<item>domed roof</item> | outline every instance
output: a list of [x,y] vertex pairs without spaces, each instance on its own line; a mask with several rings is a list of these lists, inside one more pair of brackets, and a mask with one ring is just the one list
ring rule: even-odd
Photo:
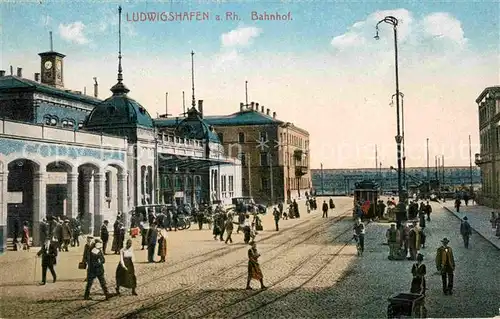
[[187,111],[187,117],[180,122],[176,128],[176,132],[180,135],[184,136],[187,138],[202,140],[207,140],[214,143],[221,143],[220,140],[213,127],[203,120],[201,113],[193,107]]
[[84,127],[111,127],[136,125],[148,128],[153,128],[153,121],[147,110],[136,101],[125,94],[114,94],[94,108],[87,118]]

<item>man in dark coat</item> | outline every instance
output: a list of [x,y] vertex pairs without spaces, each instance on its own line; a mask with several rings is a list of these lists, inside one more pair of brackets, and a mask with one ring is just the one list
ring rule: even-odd
[[326,200],[325,200],[322,206],[322,209],[323,213],[322,218],[328,218],[328,204],[326,202]]
[[106,219],[103,223],[103,224],[100,229],[100,238],[102,241],[103,246],[102,251],[105,256],[106,254],[106,250],[109,239],[109,233],[108,229],[109,221],[107,220]]
[[460,232],[462,236],[465,248],[468,249],[469,247],[469,240],[472,233],[472,230],[467,218],[466,215],[463,219],[463,220],[460,227]]
[[90,300],[90,292],[94,279],[98,279],[102,289],[106,297],[106,301],[110,297],[107,289],[106,282],[104,275],[104,267],[105,259],[103,254],[101,250],[102,248],[102,241],[96,238],[95,243],[89,252],[88,258],[87,277],[87,283],[84,296],[84,300]]
[[292,205],[293,203],[293,210],[295,218],[300,218],[300,214],[298,204],[294,198]]
[[48,239],[50,239],[49,234],[49,226],[46,220],[46,218],[43,218],[41,223],[40,226],[41,241],[44,242]]
[[281,214],[280,213],[278,209],[278,208],[275,207],[273,210],[273,214],[275,223],[276,231],[279,231],[279,222]]
[[432,211],[432,208],[428,200],[425,207],[425,212],[427,216],[427,221],[430,221],[430,215]]
[[334,202],[332,198],[330,198],[329,201],[329,207],[330,209],[334,209],[335,207],[335,206]]
[[446,237],[442,241],[442,246],[437,249],[436,258],[436,267],[439,273],[440,272],[442,277],[442,281],[443,291],[445,295],[450,295],[452,294],[454,274],[455,265],[453,253],[452,249],[448,245],[449,241]]
[[154,221],[148,231],[147,239],[148,247],[148,262],[150,263],[154,263],[154,255],[158,237],[157,227],[155,223]]
[[42,273],[42,280],[40,285],[46,285],[46,280],[47,270],[50,270],[54,284],[56,281],[56,273],[54,267],[57,263],[58,247],[54,243],[49,240],[45,240],[45,243],[37,254],[38,257],[41,257]]

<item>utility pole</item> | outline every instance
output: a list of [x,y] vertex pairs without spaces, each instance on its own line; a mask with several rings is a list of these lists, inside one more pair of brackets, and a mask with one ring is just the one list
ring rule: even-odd
[[271,204],[274,205],[274,192],[273,187],[274,189],[273,180],[273,167],[272,154],[273,153],[269,152],[269,160],[270,178],[271,196]]
[[473,173],[472,158],[471,141],[471,135],[469,135],[469,160],[470,164],[469,168],[470,180],[470,191],[469,191],[472,196],[473,192]]
[[428,191],[430,190],[430,169],[429,152],[429,139],[428,137],[426,141],[427,143],[426,147],[427,151],[427,175]]
[[442,155],[442,159],[441,163],[442,169],[441,167],[442,175],[442,182],[444,188],[445,182],[445,172],[444,155]]
[[375,146],[375,163],[376,175],[379,175],[377,174],[378,172],[378,154],[377,143]]
[[324,178],[323,167],[323,163],[320,164],[321,180],[321,194],[324,195]]
[[248,107],[248,81],[245,81],[245,99],[246,103],[245,106]]

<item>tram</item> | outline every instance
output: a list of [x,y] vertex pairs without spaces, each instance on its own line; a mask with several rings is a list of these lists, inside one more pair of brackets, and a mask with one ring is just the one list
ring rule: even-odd
[[375,217],[375,208],[380,196],[380,190],[379,186],[375,181],[365,180],[360,182],[355,183],[355,188],[353,193],[354,197],[353,203],[354,207],[354,213],[356,213],[356,206],[360,205],[363,212],[363,217],[371,219]]

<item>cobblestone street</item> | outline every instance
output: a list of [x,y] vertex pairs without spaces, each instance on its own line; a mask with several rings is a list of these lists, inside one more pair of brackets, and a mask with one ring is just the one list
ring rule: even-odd
[[[301,201],[301,219],[280,221],[280,232],[274,231],[271,213],[264,217],[264,231],[257,236],[258,250],[262,255],[260,262],[268,290],[260,290],[256,281],[252,291],[244,290],[247,270],[247,246],[242,244],[241,235],[235,235],[235,244],[229,245],[213,240],[210,231],[194,229],[169,233],[167,264],[146,264],[146,251],[138,251],[139,238],[135,242],[139,297],[133,297],[126,291],[120,296],[105,302],[95,281],[93,301],[83,301],[85,271],[77,270],[77,264],[81,257],[81,248],[61,255],[57,264],[58,283],[39,286],[34,282],[34,269],[36,261],[36,281],[40,280],[39,260],[34,257],[36,250],[29,252],[11,252],[1,257],[1,312],[4,318],[185,318],[260,318],[264,317],[281,318],[374,318],[386,316],[387,298],[394,294],[409,291],[412,263],[408,261],[391,261],[387,259],[388,247],[384,244],[387,224],[371,223],[367,226],[366,251],[363,257],[356,257],[351,228],[352,198],[335,198],[337,208],[327,220],[321,218],[320,209],[308,216]],[[428,284],[427,305],[429,317],[492,317],[498,314],[500,294],[498,288],[500,284],[498,259],[500,252],[481,237],[473,235],[470,250],[463,248],[459,234],[459,220],[439,205],[434,205],[432,219],[428,226],[427,248],[423,250],[428,271]],[[457,265],[454,296],[443,296],[441,289],[440,276],[436,275],[434,261],[435,251],[443,237],[450,238]],[[118,256],[107,255],[106,274],[110,290],[114,292],[114,277]]]

